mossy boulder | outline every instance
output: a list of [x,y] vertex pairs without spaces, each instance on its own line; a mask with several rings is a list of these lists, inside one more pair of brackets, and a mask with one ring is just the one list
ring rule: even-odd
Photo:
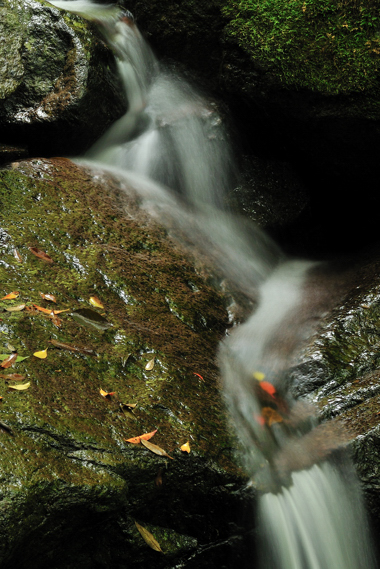
[[28,145],[30,155],[55,155],[76,154],[84,150],[100,136],[108,126],[125,111],[126,103],[117,73],[113,54],[90,24],[78,17],[57,9],[44,0],[4,0],[0,6],[0,35],[3,39],[0,49],[0,123],[2,144]]
[[[224,300],[160,226],[140,210],[137,197],[110,177],[83,169],[66,159],[38,159],[16,163],[0,172],[0,193],[3,206],[0,218],[1,275],[0,330],[2,361],[13,352],[26,359],[0,370],[1,487],[0,504],[0,567],[43,569],[48,565],[56,569],[106,567],[208,567],[212,564],[227,568],[242,566],[249,551],[252,498],[244,477],[232,457],[236,442],[230,433],[222,403],[215,356],[218,343],[228,325]],[[124,440],[157,430],[152,442],[170,455],[160,456],[141,445]],[[154,535],[164,553],[149,548],[138,531],[136,521]],[[104,307],[90,305],[89,301],[94,295]],[[56,301],[43,299],[39,293],[54,295]],[[190,454],[179,449],[189,440]],[[47,349],[47,358],[32,355]],[[2,298],[12,291],[19,295],[15,298]],[[25,377],[19,381],[12,379],[14,372]],[[25,391],[13,388],[31,383]],[[25,303],[24,310],[8,311]],[[54,316],[51,310],[67,310]],[[153,369],[145,367],[154,358]],[[105,397],[99,390],[114,394]]]

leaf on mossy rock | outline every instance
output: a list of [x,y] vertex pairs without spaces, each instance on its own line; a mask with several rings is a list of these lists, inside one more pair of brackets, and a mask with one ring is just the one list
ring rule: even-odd
[[0,299],[1,300],[10,300],[14,299],[18,297],[20,293],[17,291],[13,291]]
[[8,307],[5,307],[5,310],[9,312],[15,312],[24,310],[26,305],[24,304],[22,304],[20,305]]
[[94,296],[93,296],[91,297],[90,297],[89,301],[91,305],[97,308],[99,308],[103,309],[104,307],[104,306],[98,297]]
[[10,389],[19,391],[26,390],[30,387],[30,382],[27,382],[29,383],[18,385],[8,385],[9,390]]
[[15,362],[16,364],[17,357],[17,353],[11,353],[13,354],[8,355],[10,354],[5,355],[5,358],[0,358],[3,360],[1,364],[2,369],[3,368],[7,368],[11,367]]
[[154,357],[146,364],[145,369],[145,370],[149,371],[153,369],[155,362],[155,357]]
[[269,427],[276,423],[283,422],[283,418],[277,411],[270,407],[264,407],[261,411],[266,423]]
[[123,439],[127,442],[129,442],[135,444],[139,444],[143,440],[147,441],[148,440],[154,436],[158,429],[156,429],[152,432],[148,433],[146,433],[137,437],[133,437],[129,439]]
[[56,297],[54,295],[50,294],[45,294],[41,292],[39,292],[40,295],[42,299],[48,301],[56,303]]
[[181,451],[185,452],[190,453],[191,449],[190,451],[190,445],[188,440],[187,442],[180,447]]
[[17,249],[16,250],[15,248],[13,253],[16,260],[21,263],[23,262],[22,258]]
[[71,312],[72,317],[79,323],[88,326],[104,331],[111,327],[113,325],[97,312],[87,308],[83,308]]
[[173,461],[173,458],[168,455],[165,450],[164,450],[160,447],[146,440],[141,439],[141,443],[152,452],[160,456],[166,457],[172,459]]
[[35,352],[36,353],[33,353],[34,356],[40,359],[44,359],[47,358],[47,349],[44,350]]
[[135,520],[135,524],[139,532],[143,538],[146,543],[154,550],[163,553],[163,552],[159,544],[152,534],[145,528],[139,524]]
[[43,307],[41,307],[35,304],[33,304],[33,307],[37,310],[49,315],[54,315],[54,311],[51,309],[47,309]]
[[54,262],[52,258],[47,254],[43,251],[35,247],[29,247],[29,249],[33,255],[42,260],[49,263],[53,263]]
[[10,380],[15,381],[20,381],[25,379],[26,377],[25,375],[14,373],[10,373],[12,374],[0,375],[0,379]]
[[117,393],[115,392],[107,392],[100,388],[100,390],[99,391],[101,395],[105,398],[106,398],[110,399],[112,395],[114,395]]

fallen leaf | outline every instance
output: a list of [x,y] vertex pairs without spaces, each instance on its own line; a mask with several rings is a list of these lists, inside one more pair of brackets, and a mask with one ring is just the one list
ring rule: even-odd
[[264,418],[266,423],[269,427],[276,423],[283,422],[283,417],[275,410],[270,407],[265,407],[263,408],[262,409],[262,415]]
[[54,295],[50,294],[45,294],[41,292],[39,292],[40,295],[42,299],[52,302],[56,303],[56,297]]
[[129,410],[134,410],[132,409],[136,408],[137,404],[121,403],[120,402],[120,406],[122,410],[125,408]]
[[19,295],[20,294],[19,291],[14,291],[1,298],[0,300],[9,300],[17,298]]
[[92,306],[99,308],[104,308],[104,306],[98,297],[94,296],[93,296],[91,297],[90,297],[89,301]]
[[29,383],[18,385],[8,385],[9,390],[10,389],[17,390],[19,391],[28,389],[30,386],[30,382],[27,382]]
[[27,376],[15,373],[10,373],[12,374],[0,375],[1,380],[2,379],[8,380],[19,381],[24,380],[26,377]]
[[71,310],[69,309],[63,309],[61,310],[53,310],[55,316],[56,315],[57,315],[63,312],[66,312]]
[[197,376],[203,381],[204,381],[204,378],[199,374],[195,372],[192,373]]
[[276,392],[276,390],[274,386],[270,383],[266,381],[261,381],[260,383],[260,387],[271,396],[273,397]]
[[47,356],[47,349],[33,353],[34,356],[40,359],[45,359]]
[[61,349],[65,349],[70,351],[82,353],[87,355],[91,355],[96,356],[97,354],[95,351],[90,348],[83,347],[79,347],[67,344],[57,341],[55,339],[47,341],[56,347]]
[[63,321],[58,316],[54,315],[51,319],[52,323],[58,328],[60,328],[62,324]]
[[8,368],[10,367],[16,362],[17,358],[17,353],[13,353],[11,354],[6,356],[5,360],[4,358],[3,360],[0,367],[4,368]]
[[154,357],[146,364],[145,369],[146,370],[148,370],[149,371],[153,369],[155,362],[155,357]]
[[113,325],[109,322],[102,316],[99,313],[87,308],[86,308],[76,310],[71,313],[72,317],[78,322],[83,325],[93,327],[99,330],[106,330]]
[[264,373],[259,371],[255,371],[253,374],[254,379],[255,379],[261,382],[262,381],[265,379],[265,375]]
[[20,304],[22,305],[13,306],[9,307],[5,307],[5,310],[9,312],[15,312],[24,310],[24,309],[26,305],[24,304]]
[[127,442],[130,442],[134,444],[138,444],[139,443],[143,440],[147,441],[148,440],[154,436],[158,429],[156,429],[152,432],[148,433],[135,437],[128,439],[123,439]]
[[185,452],[190,453],[190,445],[188,440],[187,442],[180,447],[181,451]]
[[37,310],[49,315],[54,315],[54,311],[51,309],[47,309],[43,307],[41,307],[35,304],[33,304],[33,307]]
[[16,260],[21,263],[23,262],[22,258],[17,249],[16,250],[15,248],[13,253]]
[[152,452],[158,455],[168,457],[166,458],[174,459],[168,455],[165,450],[164,450],[160,447],[146,440],[141,439],[141,443]]
[[145,528],[139,524],[135,521],[135,524],[139,532],[143,538],[146,543],[154,550],[163,553],[163,552],[159,544],[152,534]]
[[52,258],[47,254],[43,251],[37,248],[33,247],[29,247],[29,251],[30,250],[32,254],[46,262],[51,263],[53,263],[54,262]]
[[[30,357],[28,356],[23,357],[18,355],[17,355],[16,363],[20,362],[28,358]],[[0,354],[0,361],[2,361],[6,360],[9,356],[9,354]]]
[[101,395],[105,398],[111,398],[109,397],[116,394],[116,392],[107,392],[100,388],[99,392],[100,392]]
[[15,352],[17,351],[15,347],[9,343],[8,344],[7,342],[6,347],[10,352]]
[[[1,421],[0,422],[0,427],[7,432],[13,436],[13,432],[11,428],[6,424]],[[4,397],[1,397],[1,401],[3,398]]]

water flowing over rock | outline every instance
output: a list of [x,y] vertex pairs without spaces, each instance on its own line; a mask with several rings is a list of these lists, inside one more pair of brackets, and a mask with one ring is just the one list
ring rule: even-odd
[[62,13],[47,2],[36,0],[4,0],[0,7],[0,35],[2,39],[0,50],[0,123],[2,144],[28,145],[30,155],[60,155],[80,153],[95,141],[113,121],[119,117],[125,109],[126,102],[117,74],[113,55],[90,24],[75,16]]

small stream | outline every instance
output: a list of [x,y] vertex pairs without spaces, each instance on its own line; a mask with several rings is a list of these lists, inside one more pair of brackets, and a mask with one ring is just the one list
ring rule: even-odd
[[235,327],[220,345],[219,358],[226,402],[244,450],[247,471],[261,494],[258,507],[259,555],[262,569],[371,569],[374,565],[360,490],[352,467],[345,458],[339,459],[340,448],[348,442],[347,434],[335,425],[318,425],[314,408],[306,402],[294,401],[288,392],[287,371],[296,359],[300,344],[312,331],[311,320],[303,311],[304,285],[315,265],[311,262],[287,258],[276,244],[256,226],[223,208],[224,196],[231,189],[236,173],[228,135],[214,103],[205,99],[181,77],[158,62],[139,31],[130,13],[114,5],[105,6],[86,0],[52,1],[55,6],[69,10],[95,22],[114,52],[129,104],[128,110],[79,161],[95,168],[101,167],[121,177],[140,194],[144,207],[186,245],[200,250],[222,273],[232,286],[253,301],[260,298],[257,308],[244,324]]

